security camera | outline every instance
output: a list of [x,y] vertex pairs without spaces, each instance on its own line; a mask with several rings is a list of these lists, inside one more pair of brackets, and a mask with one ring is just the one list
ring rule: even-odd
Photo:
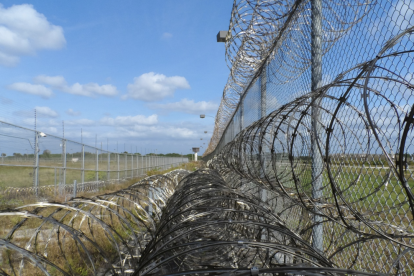
[[38,134],[42,137],[46,137],[47,135],[45,133],[41,132]]

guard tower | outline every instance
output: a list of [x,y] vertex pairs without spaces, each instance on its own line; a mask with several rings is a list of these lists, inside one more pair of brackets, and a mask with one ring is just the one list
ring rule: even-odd
[[197,161],[197,154],[199,151],[199,147],[193,147],[192,149],[194,153],[195,157],[195,161]]

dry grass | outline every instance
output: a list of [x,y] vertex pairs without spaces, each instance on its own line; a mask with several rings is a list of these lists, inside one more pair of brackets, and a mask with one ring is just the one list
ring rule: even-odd
[[[59,238],[57,233],[50,234],[53,237],[46,247],[46,243],[40,241],[34,245],[32,240],[30,251],[43,255],[47,251],[47,259],[71,275],[80,275],[84,276],[93,275],[93,271],[84,249],[64,230],[60,229]],[[85,242],[86,249],[91,254],[94,261],[94,265],[101,270],[109,267],[117,258],[117,252],[115,243],[119,244],[122,241],[118,237],[114,242],[99,224],[82,222],[82,215],[71,221],[70,220],[75,214],[75,212],[65,213],[68,211],[62,210],[52,215],[54,218],[74,228],[82,231],[84,236],[89,238],[94,241],[105,254],[108,261],[106,262],[104,258],[96,246],[89,242]],[[91,197],[109,193],[115,192],[128,187],[146,177],[157,174],[163,174],[176,169],[185,169],[191,171],[195,171],[202,163],[191,162],[178,167],[165,170],[154,170],[148,171],[146,176],[139,177],[111,185],[102,186],[97,193],[78,193],[78,197]],[[13,274],[10,267],[13,266],[16,272],[19,268],[22,258],[20,254],[4,249],[1,251],[2,261],[0,265],[6,272]],[[22,205],[34,203],[39,201],[36,197],[32,196],[21,199],[0,197],[0,209],[12,209]],[[0,216],[0,235],[3,239],[8,234],[13,227],[25,218],[15,216]],[[129,239],[131,233],[117,217],[109,217],[101,219],[125,239]],[[32,231],[41,225],[42,220],[34,218],[30,218],[25,220],[19,231]],[[25,259],[24,264],[23,275],[44,275],[41,271]],[[29,240],[29,236],[19,237],[18,235],[11,239],[13,243],[23,248],[27,247]],[[125,216],[130,223],[134,227],[134,231],[138,233],[144,229],[143,225],[136,225],[132,218]],[[55,206],[41,209],[41,215],[44,217],[49,216],[52,212],[56,210]],[[62,275],[57,269],[51,266],[47,266],[48,272],[52,275]],[[65,197],[57,196],[47,200],[61,203],[65,201]],[[51,224],[42,225],[42,230],[51,230],[55,226]],[[144,214],[135,214],[140,217]],[[34,208],[26,208],[30,211]]]
[[[190,171],[194,171],[198,168],[202,166],[203,162],[197,162],[193,161],[188,163],[183,164],[177,167],[173,167],[166,170],[155,169],[147,171],[146,175],[142,175],[131,179],[101,186],[98,191],[94,192],[78,192],[76,196],[83,197],[91,197],[107,193],[114,192],[125,188],[135,183],[148,176],[167,173],[176,169],[184,169]],[[26,194],[22,196],[15,196],[5,195],[0,194],[0,210],[8,209],[40,201],[38,197],[37,199],[33,194]],[[64,202],[70,198],[70,195],[68,194],[62,196],[58,195],[55,196],[52,189],[51,192],[45,193],[40,192],[39,196],[41,201]],[[12,180],[12,175],[16,175],[16,173],[11,173],[8,171],[10,174],[3,175],[2,167],[0,166],[1,181],[7,181],[8,177]],[[21,174],[23,175],[27,172],[25,168],[11,167],[15,169],[23,170]],[[105,179],[104,177],[101,178]]]

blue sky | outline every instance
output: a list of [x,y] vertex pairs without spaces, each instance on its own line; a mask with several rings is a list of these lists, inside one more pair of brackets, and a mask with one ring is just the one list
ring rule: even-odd
[[93,146],[98,134],[98,142],[109,143],[109,149],[114,149],[117,142],[141,151],[178,152],[189,153],[192,147],[202,145],[206,148],[214,126],[213,118],[199,119],[199,113],[215,116],[229,72],[224,57],[224,44],[215,42],[218,30],[227,30],[233,1],[215,0],[209,1],[181,0],[121,1],[73,1],[2,1],[0,9],[0,114],[0,120],[34,129],[33,110],[37,106],[37,130],[62,137],[62,121],[65,121],[65,137],[79,142],[82,128],[84,142]]

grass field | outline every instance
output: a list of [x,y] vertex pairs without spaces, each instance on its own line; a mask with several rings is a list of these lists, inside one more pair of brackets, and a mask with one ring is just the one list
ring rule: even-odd
[[[406,191],[404,189],[395,172],[385,167],[358,167],[345,165],[341,167],[335,166],[331,166],[331,173],[337,187],[346,201],[354,205],[360,209],[368,209],[380,212],[385,208],[389,209],[395,207],[395,213],[406,214],[409,208]],[[309,165],[300,165],[295,168],[296,176],[299,180],[302,188],[305,193],[311,196],[312,192],[312,182],[311,169]],[[323,191],[325,197],[331,197],[333,191],[328,174],[325,167],[322,177]],[[411,170],[409,169],[403,172],[409,188],[413,191],[414,187],[414,180]],[[293,182],[289,185],[294,188]],[[282,171],[279,167],[279,171]]]
[[[159,174],[163,174],[176,169],[183,169],[187,170],[191,172],[196,170],[202,163],[193,161],[191,162],[185,163],[175,167],[173,167],[163,170],[160,168],[154,168],[145,172],[146,173],[124,181],[116,182],[112,184],[100,186],[98,190],[93,192],[78,192],[78,197],[84,196],[89,197],[97,195],[111,192],[119,190],[129,186],[148,176]],[[0,210],[4,209],[17,207],[25,204],[29,204],[40,200],[33,195],[27,195],[20,197],[11,197],[0,193]],[[61,196],[58,194],[55,196],[49,195],[47,200],[57,202],[65,202],[65,196]],[[16,172],[11,172],[9,175],[10,178],[14,177]],[[18,167],[6,167],[8,168],[12,168],[23,169]],[[30,184],[29,187],[33,187]],[[26,186],[20,186],[23,187],[28,187]],[[2,168],[0,165],[0,169]]]
[[[119,174],[117,160],[114,159],[108,163],[107,159],[98,161],[98,176],[96,172],[96,160],[85,160],[84,169],[85,169],[84,182],[99,180],[99,181],[111,179],[128,178],[140,175],[145,175],[148,171],[156,169],[165,169],[179,165],[176,163],[163,165],[161,157],[156,163],[153,159],[151,163],[147,160],[130,160],[125,163],[125,159],[120,160],[119,169]],[[0,165],[0,189],[10,187],[33,187],[35,171],[33,167],[33,160],[21,158],[22,159],[8,160]],[[50,159],[46,160],[40,160],[39,177],[39,186],[54,185],[63,182],[63,174],[64,170],[62,167],[61,159]],[[76,179],[79,184],[82,182],[82,162],[68,162],[66,168],[66,184],[72,184]],[[182,159],[178,158],[174,162],[177,162]],[[164,160],[173,161],[167,158]]]

